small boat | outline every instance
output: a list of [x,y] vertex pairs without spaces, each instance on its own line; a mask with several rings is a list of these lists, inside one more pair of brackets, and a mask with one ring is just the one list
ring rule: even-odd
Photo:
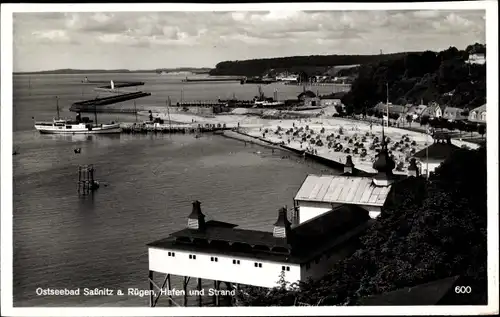
[[77,113],[76,120],[60,119],[59,110],[58,97],[57,99],[57,117],[51,122],[35,122],[35,129],[44,134],[101,134],[120,133],[121,129],[120,124],[113,122],[105,124],[97,124],[97,112],[94,110],[95,122],[86,117],[81,118],[80,113]]

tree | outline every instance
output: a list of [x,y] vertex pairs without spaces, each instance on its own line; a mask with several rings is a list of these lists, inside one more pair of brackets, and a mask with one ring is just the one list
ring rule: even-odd
[[411,115],[407,115],[406,118],[407,123],[410,125],[411,128],[411,124],[413,120],[413,119]]
[[446,50],[437,53],[428,51],[421,53],[409,53],[391,60],[384,60],[359,66],[358,76],[354,81],[350,90],[341,100],[347,105],[351,105],[357,109],[361,109],[365,103],[372,104],[386,100],[386,84],[389,83],[390,101],[418,102],[422,99],[431,100],[454,107],[463,108],[467,107],[471,108],[479,106],[485,103],[486,93],[486,65],[469,65],[464,62],[465,51],[459,51],[456,47],[451,47]]
[[458,121],[456,127],[459,131],[459,133],[460,139],[462,136],[462,132],[466,131],[466,123],[465,125],[464,121]]
[[479,125],[478,126],[477,132],[478,130],[478,132],[482,137],[484,140],[484,136],[486,133],[486,126],[481,124]]
[[423,115],[420,119],[420,123],[421,127],[423,124],[424,126],[429,124],[430,126],[430,117],[427,115]]

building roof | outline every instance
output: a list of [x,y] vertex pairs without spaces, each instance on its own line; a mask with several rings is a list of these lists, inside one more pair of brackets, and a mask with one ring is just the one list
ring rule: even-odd
[[168,238],[159,240],[148,244],[149,247],[210,253],[221,254],[294,263],[306,263],[327,250],[331,250],[357,236],[371,225],[371,220],[367,211],[356,205],[341,205],[319,216],[292,228],[286,238],[275,238],[272,232],[231,228],[227,226],[232,224],[221,225],[217,222],[208,221],[204,230],[185,229],[172,233]]
[[427,108],[427,106],[425,105],[415,105],[411,107],[410,108],[408,111],[410,113],[414,113],[418,115],[421,115]]
[[435,113],[438,109],[442,110],[442,106],[438,105],[440,104],[433,103],[433,104],[428,105],[425,110],[424,110],[422,114],[431,114],[431,115]]
[[375,186],[371,177],[356,177],[337,175],[318,175],[310,174],[304,181],[295,197],[295,200],[316,202],[335,203],[363,205],[383,206],[390,191],[390,187],[379,187]]
[[427,157],[430,159],[436,159],[443,160],[447,158],[454,152],[459,149],[459,147],[447,142],[437,142],[432,144],[428,147],[414,154],[413,158],[414,157],[421,159],[426,159]]
[[443,112],[444,117],[445,116],[463,117],[465,118],[467,116],[462,116],[461,114],[464,110],[459,108],[446,106]]
[[303,97],[313,98],[316,97],[316,94],[313,92],[309,90],[308,90],[306,91],[305,91],[299,94],[298,97],[299,99]]
[[485,111],[486,111],[486,104],[482,105],[482,106],[472,109],[471,112],[474,111],[478,113]]
[[[389,113],[398,114],[403,114],[407,112],[409,108],[405,106],[401,105],[399,105],[389,104]],[[387,110],[387,104],[383,103],[379,103],[374,107],[376,111],[377,110],[382,112],[386,112]]]
[[253,245],[258,245],[265,246],[269,248],[280,247],[288,248],[290,247],[286,240],[282,238],[277,238],[273,236],[272,232],[234,228],[222,227],[215,225],[208,225],[204,231],[185,228],[170,235],[177,238],[182,237],[192,239],[201,239],[209,241],[207,242],[216,241],[221,241],[235,243],[243,243]]
[[452,290],[459,276],[457,276],[447,278],[438,280],[423,284],[417,285],[413,287],[408,287],[389,292],[363,298],[359,299],[355,304],[359,306],[397,306],[436,305]]

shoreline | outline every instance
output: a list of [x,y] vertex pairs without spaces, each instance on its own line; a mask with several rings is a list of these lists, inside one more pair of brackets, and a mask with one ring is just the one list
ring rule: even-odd
[[[299,156],[309,157],[322,164],[336,169],[343,168],[347,156],[351,155],[356,170],[367,173],[376,173],[372,166],[376,153],[377,144],[374,140],[381,137],[382,126],[350,118],[329,117],[325,116],[297,119],[264,119],[259,117],[243,115],[215,115],[208,117],[185,113],[170,113],[171,119],[179,122],[205,124],[226,124],[226,128],[233,128],[233,132],[224,131],[221,135],[245,142],[249,142],[271,148],[285,150]],[[434,142],[433,138],[425,132],[411,131],[396,127],[385,127],[385,136],[391,139],[390,149],[400,166],[394,170],[394,174],[406,174],[411,156]],[[452,139],[452,143],[459,147],[466,146],[472,149],[477,149],[479,145],[469,142]],[[164,118],[167,114],[161,113],[152,113],[156,117]],[[335,149],[334,146],[341,145],[341,150]],[[315,144],[317,140],[321,140],[321,145]]]

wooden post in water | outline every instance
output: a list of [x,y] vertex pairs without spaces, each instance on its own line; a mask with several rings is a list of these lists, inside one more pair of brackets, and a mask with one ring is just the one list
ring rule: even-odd
[[87,165],[81,166],[81,164],[78,168],[78,192],[84,195],[96,189],[96,183],[94,179],[94,171],[93,165]]

